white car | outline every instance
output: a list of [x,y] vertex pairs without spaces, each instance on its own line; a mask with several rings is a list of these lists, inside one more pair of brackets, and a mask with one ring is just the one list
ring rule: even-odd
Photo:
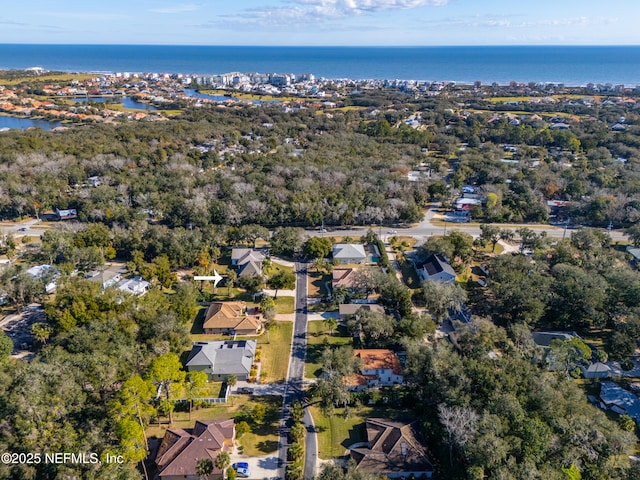
[[236,471],[237,476],[241,478],[249,478],[250,474],[250,472],[248,468],[237,468]]

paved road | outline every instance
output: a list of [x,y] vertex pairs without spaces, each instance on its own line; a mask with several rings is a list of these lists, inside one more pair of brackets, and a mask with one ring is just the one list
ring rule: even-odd
[[24,222],[4,222],[0,223],[0,234],[4,235],[11,234],[16,238],[19,238],[24,236],[39,237],[45,233],[48,228],[40,225],[40,221],[35,219]]
[[[287,464],[287,453],[289,442],[288,437],[291,405],[294,400],[303,400],[304,376],[304,365],[306,353],[307,315],[307,263],[295,263],[296,275],[296,305],[292,345],[286,386],[283,401],[282,417],[279,443],[280,447],[279,452],[280,461],[283,466]],[[309,414],[305,411],[305,424],[307,428],[306,445],[306,457],[304,475],[304,479],[313,479],[315,475],[317,452],[315,434]]]
[[[318,230],[306,230],[305,233],[309,236],[356,236],[365,234],[371,228],[376,233],[383,235],[398,235],[415,237],[420,244],[431,235],[442,235],[451,230],[459,230],[470,234],[475,237],[480,236],[480,229],[479,224],[469,224],[448,222],[444,225],[433,225],[431,221],[438,207],[434,206],[429,209],[420,223],[410,227],[385,227],[373,226],[351,227],[341,227],[331,228],[329,232],[323,233]],[[566,230],[562,227],[540,224],[495,224],[503,228],[514,230],[525,227],[538,232],[546,231],[548,237],[557,238],[569,237],[574,230]],[[614,230],[609,233],[613,241],[626,241],[627,237],[622,230]]]

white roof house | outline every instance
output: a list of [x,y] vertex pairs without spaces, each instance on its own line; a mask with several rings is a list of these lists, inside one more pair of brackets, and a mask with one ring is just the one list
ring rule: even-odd
[[45,285],[45,293],[51,293],[56,290],[57,286],[56,279],[59,275],[59,272],[55,271],[51,265],[44,264],[29,268],[26,273],[35,278],[41,281],[45,277],[49,280]]
[[144,295],[147,291],[149,287],[150,283],[144,280],[139,276],[129,279],[123,279],[117,284],[117,288],[122,291],[135,295],[139,296]]
[[335,244],[333,247],[333,258],[341,264],[358,263],[366,263],[367,255],[362,244]]

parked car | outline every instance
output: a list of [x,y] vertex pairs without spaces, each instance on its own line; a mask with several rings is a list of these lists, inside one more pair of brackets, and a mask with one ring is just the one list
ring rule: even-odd
[[248,469],[249,467],[248,463],[246,462],[236,462],[238,463],[233,463],[231,466],[232,469],[237,470],[240,468]]
[[249,478],[250,476],[250,472],[248,468],[237,468],[236,471],[237,476],[241,478]]
[[244,387],[240,387],[237,389],[237,393],[240,394],[245,394],[249,395],[253,394],[254,390],[252,388]]

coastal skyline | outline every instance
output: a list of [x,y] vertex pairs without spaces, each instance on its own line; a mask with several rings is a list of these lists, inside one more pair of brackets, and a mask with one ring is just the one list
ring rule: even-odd
[[602,3],[589,0],[537,1],[534,8],[525,2],[461,0],[241,0],[233,2],[195,1],[161,1],[141,0],[135,3],[113,0],[109,4],[82,2],[74,0],[52,3],[45,0],[33,0],[28,10],[19,4],[7,4],[0,15],[0,43],[45,44],[233,45],[370,46],[521,45],[640,45],[640,35],[634,22],[640,12],[640,4],[632,0],[614,0],[603,10]]

